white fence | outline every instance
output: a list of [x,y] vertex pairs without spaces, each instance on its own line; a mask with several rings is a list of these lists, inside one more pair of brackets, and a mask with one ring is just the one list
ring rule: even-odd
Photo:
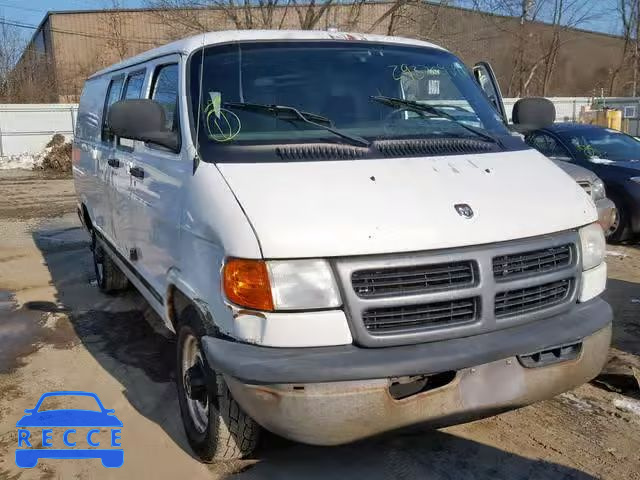
[[77,104],[5,104],[0,106],[0,163],[3,157],[10,157],[25,154],[35,154],[41,151],[54,134],[59,133],[68,138],[72,137],[75,127],[77,112]]

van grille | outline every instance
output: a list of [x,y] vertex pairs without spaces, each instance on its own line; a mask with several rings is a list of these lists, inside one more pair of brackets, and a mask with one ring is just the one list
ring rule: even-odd
[[364,347],[387,347],[451,339],[482,334],[563,313],[570,309],[576,300],[581,271],[577,247],[579,240],[577,231],[571,230],[550,235],[492,244],[401,254],[361,255],[333,259],[332,264],[340,283],[344,306],[355,343]]
[[417,305],[371,309],[363,312],[362,318],[366,329],[373,334],[382,334],[419,328],[432,327],[470,322],[476,320],[479,302],[477,298],[468,298]]
[[351,278],[353,289],[360,298],[367,298],[400,295],[407,295],[456,288],[463,288],[475,285],[477,281],[477,268],[474,262],[470,261],[444,263],[403,267],[353,271]]
[[493,258],[493,269],[494,277],[499,281],[519,275],[547,273],[555,271],[566,267],[571,264],[573,257],[572,247],[569,243],[560,246],[514,254],[500,256]]
[[495,298],[495,316],[499,318],[531,312],[546,308],[561,303],[570,296],[573,282],[571,278],[557,281],[531,287],[516,289],[498,293]]

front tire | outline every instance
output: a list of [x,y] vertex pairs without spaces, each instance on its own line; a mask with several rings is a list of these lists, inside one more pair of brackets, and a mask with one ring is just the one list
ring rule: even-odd
[[257,444],[260,428],[258,424],[242,410],[240,406],[233,398],[222,375],[211,370],[208,377],[208,367],[201,348],[200,339],[206,332],[202,321],[194,308],[188,307],[179,319],[177,350],[177,372],[176,379],[182,419],[188,441],[194,451],[202,461],[207,463],[228,461],[242,458],[252,453]]

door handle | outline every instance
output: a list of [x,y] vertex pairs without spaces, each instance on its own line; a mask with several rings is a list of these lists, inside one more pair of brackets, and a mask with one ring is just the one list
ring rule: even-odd
[[107,162],[109,166],[113,167],[114,168],[118,168],[121,166],[119,161],[118,159],[110,158]]
[[129,169],[129,173],[133,176],[139,178],[144,178],[144,171],[142,168],[138,167],[132,167]]

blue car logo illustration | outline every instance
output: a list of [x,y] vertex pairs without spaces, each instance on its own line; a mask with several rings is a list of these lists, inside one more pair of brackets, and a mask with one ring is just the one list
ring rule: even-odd
[[[122,422],[114,414],[114,410],[105,408],[96,393],[77,391],[60,391],[46,393],[42,395],[34,408],[25,410],[26,415],[17,422],[18,432],[18,447],[15,454],[16,466],[23,468],[32,468],[36,466],[39,459],[76,459],[99,458],[105,468],[117,468],[122,466],[124,457],[122,448],[113,448],[120,447]],[[89,397],[94,398],[100,410],[58,409],[39,411],[42,403],[47,397],[75,397]],[[75,428],[98,427],[110,429],[109,444],[112,448],[73,448],[77,444],[76,437],[80,438]],[[106,441],[102,438],[97,439],[101,428],[91,428],[86,435],[86,440],[89,446],[98,447]],[[53,448],[52,433],[54,428],[64,430],[63,436],[64,444],[67,448]],[[31,448],[32,442],[37,445],[38,439],[31,437],[33,428],[42,428],[42,448]]]

